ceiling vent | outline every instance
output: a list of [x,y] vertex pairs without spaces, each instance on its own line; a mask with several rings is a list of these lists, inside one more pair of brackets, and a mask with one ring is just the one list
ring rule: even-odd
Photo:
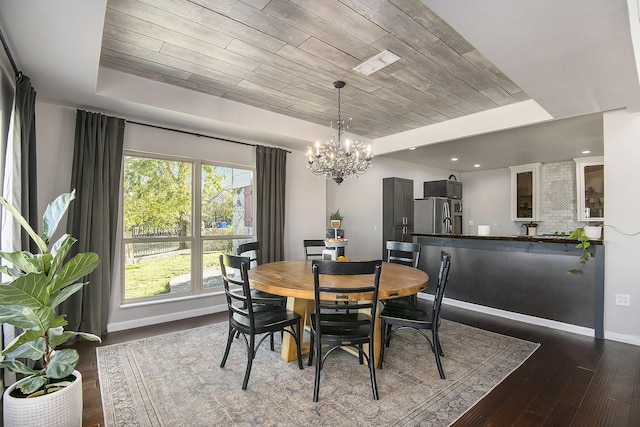
[[377,71],[397,61],[402,58],[387,50],[385,50],[364,62],[353,68],[353,70],[360,73],[368,76]]

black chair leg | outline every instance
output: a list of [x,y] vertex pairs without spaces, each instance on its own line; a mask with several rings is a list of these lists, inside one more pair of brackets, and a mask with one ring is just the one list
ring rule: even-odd
[[381,335],[380,348],[380,355],[378,363],[378,368],[382,370],[382,366],[384,357],[384,352],[387,336],[386,326],[383,319],[381,319],[380,328]]
[[441,357],[443,354],[439,340],[439,336],[436,330],[432,330],[433,348],[437,366],[439,373],[441,379],[445,379],[445,376],[441,361]]
[[222,368],[225,366],[229,353],[232,341],[236,332],[230,324],[229,327],[227,343],[226,347],[220,367]]
[[251,372],[252,364],[255,354],[255,337],[253,334],[250,338],[249,347],[247,350],[247,354],[248,360],[242,387],[242,390],[246,390]]
[[301,320],[299,320],[297,324],[297,332],[295,338],[296,340],[297,354],[299,369],[303,370],[303,366],[301,350],[302,333]]
[[310,332],[310,340],[309,351],[308,366],[312,366],[315,349],[314,348],[314,341],[315,337],[313,332]]
[[372,388],[374,400],[379,400],[375,371],[375,364],[373,346],[373,342],[370,342],[369,347],[369,361],[368,366],[369,364],[370,375]]
[[320,381],[321,370],[322,366],[322,359],[320,339],[316,344],[317,359],[316,364],[315,372],[314,387],[314,392],[313,401],[316,402],[318,401]]
[[[386,335],[390,337],[391,336],[391,331],[392,325],[387,325],[386,328]],[[390,338],[389,339],[385,344],[386,347],[389,347],[390,343]]]

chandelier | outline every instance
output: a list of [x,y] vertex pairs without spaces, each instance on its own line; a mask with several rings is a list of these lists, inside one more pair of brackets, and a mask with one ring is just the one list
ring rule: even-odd
[[323,176],[327,179],[331,179],[339,185],[343,180],[352,176],[357,176],[363,174],[369,169],[371,160],[373,156],[371,152],[371,145],[366,146],[361,142],[347,139],[342,144],[342,135],[348,128],[351,118],[347,120],[342,120],[341,115],[341,101],[340,90],[347,84],[342,81],[337,81],[333,83],[334,87],[338,89],[338,116],[336,122],[331,122],[331,128],[337,132],[337,139],[335,133],[330,140],[321,145],[318,141],[314,147],[309,147],[307,153],[308,163],[307,167],[313,174]]

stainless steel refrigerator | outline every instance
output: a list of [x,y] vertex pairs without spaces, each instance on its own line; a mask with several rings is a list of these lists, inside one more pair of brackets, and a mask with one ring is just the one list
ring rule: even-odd
[[414,202],[414,233],[439,234],[462,234],[462,200],[454,199],[443,197],[427,197],[422,199],[416,199]]

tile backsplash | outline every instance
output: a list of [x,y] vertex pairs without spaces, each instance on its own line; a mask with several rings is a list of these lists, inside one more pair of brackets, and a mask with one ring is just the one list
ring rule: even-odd
[[540,221],[537,230],[537,234],[546,234],[558,232],[568,232],[584,224],[577,221],[576,168],[574,160],[564,162],[543,164],[541,178],[541,198]]

